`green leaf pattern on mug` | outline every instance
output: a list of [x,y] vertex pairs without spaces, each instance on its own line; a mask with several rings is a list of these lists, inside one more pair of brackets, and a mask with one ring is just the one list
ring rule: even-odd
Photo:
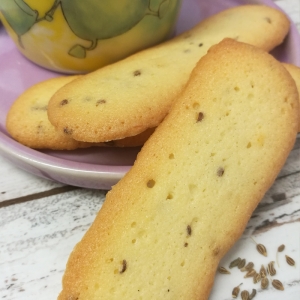
[[[98,40],[108,39],[123,34],[135,26],[146,16],[152,16],[161,19],[164,17],[172,0],[124,0],[126,1],[115,0],[55,0],[51,8],[44,16],[39,18],[38,11],[31,7],[23,0],[0,0],[0,10],[7,21],[18,37],[20,46],[23,47],[22,43],[21,36],[31,29],[34,24],[41,21],[51,22],[55,16],[53,15],[57,9],[61,9],[67,24],[74,34],[82,39],[90,42],[90,46],[85,46],[78,44],[74,45],[68,52],[70,55],[79,58],[86,58],[86,50],[94,50],[97,46]],[[154,4],[157,8],[153,10],[151,2],[159,2]]]

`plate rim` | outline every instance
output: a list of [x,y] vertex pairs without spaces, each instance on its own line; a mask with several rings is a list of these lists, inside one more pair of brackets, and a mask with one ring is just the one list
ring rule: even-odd
[[[73,185],[86,188],[105,189],[110,189],[112,185],[122,178],[131,167],[131,166],[97,165],[94,169],[92,164],[88,163],[70,161],[57,157],[55,157],[27,147],[20,144],[0,131],[0,152],[4,157],[18,167],[32,174],[43,178],[70,185]],[[83,175],[85,181],[89,179],[89,184],[81,181]],[[36,169],[39,173],[29,170],[30,167]],[[60,181],[55,178],[58,174]],[[101,170],[97,169],[98,166]]]

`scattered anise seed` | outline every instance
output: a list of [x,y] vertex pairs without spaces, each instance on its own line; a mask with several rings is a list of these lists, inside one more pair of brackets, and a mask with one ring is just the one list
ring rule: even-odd
[[279,267],[278,254],[279,252],[283,252],[285,248],[285,246],[286,245],[282,244],[278,247],[276,255],[276,259],[278,267]]
[[247,290],[243,290],[241,293],[241,299],[244,300],[249,300],[249,292]]
[[244,277],[245,278],[253,277],[257,274],[255,270],[253,269],[252,269],[248,271]]
[[230,263],[229,268],[232,268],[238,266],[238,265],[241,260],[241,259],[239,256],[238,258],[234,260]]
[[242,268],[241,267],[241,271],[244,271],[242,272],[247,271],[248,271],[252,269],[253,269],[254,265],[253,262],[249,262],[247,265]]
[[232,296],[233,298],[237,298],[238,294],[239,294],[240,288],[239,287],[235,287],[232,292]]
[[253,283],[255,284],[261,281],[261,277],[260,273],[256,273],[254,277],[253,278]]
[[283,291],[284,289],[283,284],[281,283],[282,282],[276,279],[274,279],[273,281],[272,279],[272,284],[275,289]]
[[276,262],[272,261],[268,264],[267,269],[267,270],[270,276],[274,276],[276,273],[276,269],[274,267],[274,263]]
[[232,291],[232,296],[233,298],[237,298],[239,294],[240,288],[240,287],[242,284],[241,282],[241,284],[235,287],[234,288]]
[[264,256],[267,257],[267,251],[265,246],[261,244],[257,244],[257,245],[256,247],[258,252]]
[[285,255],[286,259],[286,262],[291,266],[295,266],[295,262],[292,258],[287,255]]
[[252,300],[256,295],[256,291],[257,293],[256,289],[252,289],[252,292],[249,296],[249,300]]
[[237,267],[240,269],[241,269],[245,266],[246,262],[246,260],[245,259],[241,259],[241,260],[238,265]]
[[259,272],[262,278],[266,277],[267,275],[267,273],[265,267],[262,265],[260,269],[260,272]]
[[258,244],[251,236],[251,239],[255,242],[257,251],[261,254],[266,257],[267,256],[267,252],[266,247],[262,244]]
[[261,288],[263,289],[267,289],[268,285],[269,285],[269,281],[267,277],[263,277],[261,280]]
[[223,268],[222,266],[218,268],[218,272],[222,274],[231,274],[230,271],[228,271],[224,266]]

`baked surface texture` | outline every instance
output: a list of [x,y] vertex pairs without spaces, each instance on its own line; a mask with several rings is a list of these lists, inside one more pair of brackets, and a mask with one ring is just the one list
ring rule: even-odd
[[63,280],[63,288],[59,300],[129,299],[194,300],[207,299],[214,281],[214,276],[220,260],[239,238],[258,203],[274,181],[294,144],[298,126],[298,95],[294,81],[284,67],[269,54],[255,47],[226,38],[219,44],[212,47],[196,66],[184,91],[176,101],[168,115],[145,144],[130,171],[110,191],[94,222],[83,238],[76,246],[70,256]]
[[[299,103],[300,101],[300,68],[297,66],[291,64],[283,63],[284,67],[287,69],[294,80],[296,84],[298,90],[299,98]],[[299,123],[298,132],[300,132],[300,121]]]
[[201,22],[194,28],[163,44],[141,52],[121,61],[88,74],[59,90],[50,100],[48,113],[50,122],[61,132],[66,132],[76,140],[87,142],[104,142],[136,135],[150,128],[156,127],[166,116],[174,100],[183,89],[193,69],[198,61],[207,51],[212,46],[227,37],[251,44],[268,51],[272,49],[281,43],[289,30],[289,20],[283,13],[273,8],[260,5],[244,5],[225,10]]
[[66,150],[73,150],[73,149],[90,147],[92,144],[77,141],[58,130],[49,122],[47,113],[48,103],[52,95],[61,87],[79,77],[77,76],[66,76],[49,79],[34,85],[19,96],[12,105],[7,116],[6,123],[7,130],[12,137],[19,142],[24,145],[32,148],[41,149]]
[[155,130],[155,128],[149,128],[144,131],[134,136],[131,136],[120,139],[104,142],[96,143],[96,145],[101,146],[116,147],[120,147],[120,148],[124,147],[128,148],[129,147],[138,147],[142,146],[153,133]]
[[103,143],[92,143],[76,141],[66,132],[58,131],[49,121],[47,113],[49,99],[61,87],[79,77],[80,76],[62,76],[43,81],[31,87],[19,96],[12,105],[7,116],[6,123],[6,129],[12,137],[20,143],[31,148],[40,149],[65,150],[73,150],[79,148],[86,148],[94,146],[101,147],[134,147],[143,145],[156,128],[150,128],[135,136]]

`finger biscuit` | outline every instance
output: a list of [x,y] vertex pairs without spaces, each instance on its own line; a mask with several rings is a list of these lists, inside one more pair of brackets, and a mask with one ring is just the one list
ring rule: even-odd
[[48,104],[50,97],[60,88],[79,76],[63,76],[46,80],[32,86],[18,97],[11,107],[7,116],[6,123],[6,129],[12,137],[20,143],[31,148],[40,149],[65,150],[73,150],[79,148],[86,148],[94,146],[101,147],[135,147],[143,145],[155,129],[151,128],[135,136],[104,143],[88,143],[76,141],[68,135],[59,131],[49,122],[47,114]]
[[203,300],[208,298],[219,261],[242,234],[253,211],[275,179],[293,146],[296,137],[299,118],[298,111],[298,95],[294,81],[284,67],[269,54],[250,45],[228,39],[212,47],[196,66],[185,89],[175,102],[170,112],[143,147],[133,167],[107,195],[105,202],[91,227],[73,251],[69,259],[63,281],[63,288],[59,300],[76,299],[126,299]]
[[[294,80],[296,84],[298,92],[299,95],[300,89],[300,69],[299,67],[292,64],[284,63],[283,62],[283,66],[287,69]],[[135,144],[136,145],[140,146],[143,145],[150,136],[150,133],[148,136],[147,131],[143,134],[141,134],[140,133],[139,138]],[[300,132],[300,121],[299,123],[299,127],[298,131]],[[151,134],[154,130],[155,129],[151,129]],[[132,140],[129,138],[125,139],[124,140]],[[299,98],[299,103],[300,101],[300,96]],[[119,140],[122,141],[124,141],[123,140]],[[300,110],[300,105],[299,108]]]
[[[299,98],[299,103],[300,101],[300,68],[296,66],[291,64],[283,63],[284,67],[286,68],[293,78],[296,84],[298,90]],[[300,133],[300,121],[299,124],[298,130]]]
[[201,22],[194,28],[163,44],[136,54],[124,60],[103,68],[84,76],[61,89],[50,99],[48,114],[50,122],[61,132],[68,134],[76,140],[87,142],[104,142],[123,138],[139,134],[149,128],[155,127],[161,122],[168,112],[174,100],[182,90],[198,60],[206,53],[210,46],[216,44],[226,37],[230,37],[239,41],[246,42],[269,51],[282,42],[289,29],[289,21],[283,13],[273,8],[259,5],[243,5],[223,11]]
[[41,149],[66,150],[73,150],[73,149],[90,147],[91,144],[77,141],[73,139],[68,135],[56,130],[54,126],[49,122],[47,114],[48,104],[50,98],[59,88],[77,78],[79,76],[63,76],[46,80],[32,86],[18,97],[9,110],[6,121],[6,126],[7,130],[12,137],[19,142],[24,145],[32,148]]

